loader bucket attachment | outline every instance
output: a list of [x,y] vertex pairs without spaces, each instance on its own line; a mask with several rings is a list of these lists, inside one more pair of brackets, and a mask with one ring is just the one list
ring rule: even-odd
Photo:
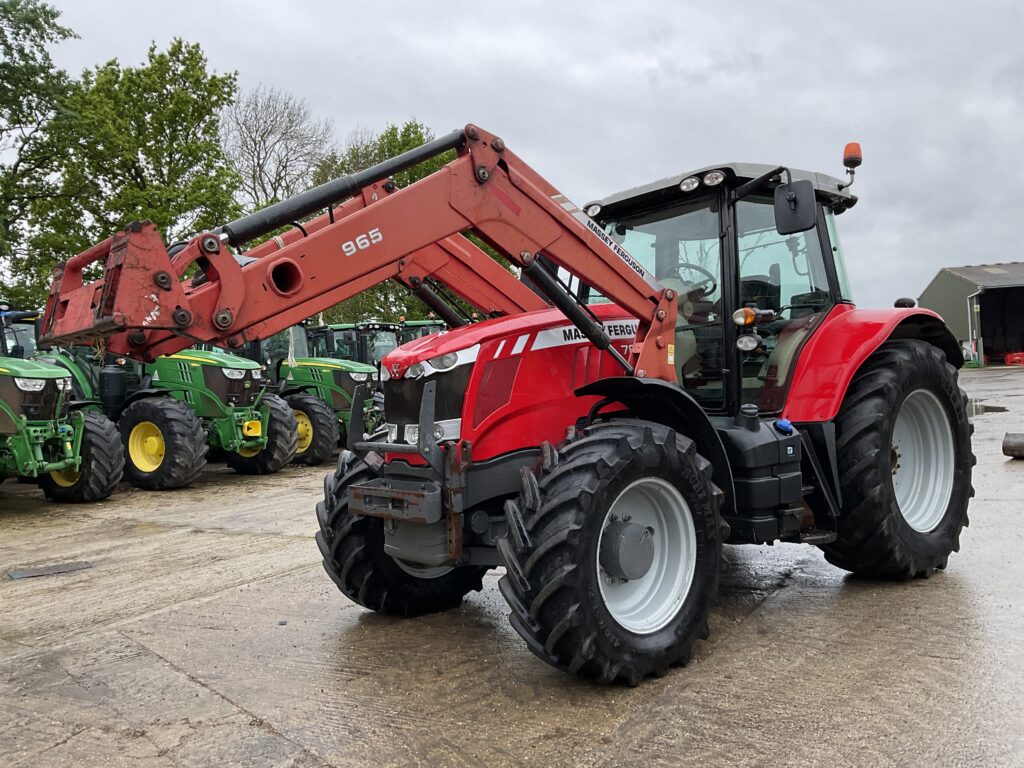
[[[93,345],[99,340],[128,329],[171,330],[188,324],[181,311],[188,303],[161,236],[155,225],[148,222],[134,222],[122,231],[88,249],[55,268],[43,321],[40,344],[44,346]],[[93,264],[98,264],[96,271],[100,276],[92,282],[85,282],[84,272]]]

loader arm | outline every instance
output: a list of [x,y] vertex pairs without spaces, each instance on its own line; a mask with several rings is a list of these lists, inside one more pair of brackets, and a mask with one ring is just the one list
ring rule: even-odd
[[[106,340],[108,351],[148,360],[203,341],[234,348],[280,331],[386,279],[399,279],[415,289],[428,277],[438,279],[475,306],[514,313],[544,305],[537,296],[463,236],[471,231],[523,269],[536,287],[596,345],[618,357],[628,373],[674,381],[673,346],[677,295],[663,287],[602,229],[492,135],[472,125],[358,173],[338,179],[196,237],[171,257],[153,224],[136,224],[56,267],[44,321],[44,341],[59,343]],[[601,326],[544,265],[545,260],[579,277],[639,320],[637,335],[625,359],[615,349]],[[388,176],[453,148],[457,159],[404,189],[394,190]],[[257,260],[240,266],[230,249],[325,208],[327,213],[246,253]],[[183,278],[194,262],[202,266],[209,280],[195,287]],[[83,281],[83,269],[102,260],[104,275],[90,284]]]

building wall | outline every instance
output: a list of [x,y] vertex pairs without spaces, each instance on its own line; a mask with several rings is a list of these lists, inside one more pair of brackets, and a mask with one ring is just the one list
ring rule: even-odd
[[939,314],[957,339],[962,342],[968,341],[969,335],[967,298],[979,290],[977,285],[943,268],[919,296],[918,304]]

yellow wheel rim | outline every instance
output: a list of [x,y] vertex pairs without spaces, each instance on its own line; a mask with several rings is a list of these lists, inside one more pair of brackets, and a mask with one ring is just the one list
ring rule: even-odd
[[135,425],[130,432],[128,442],[128,449],[129,457],[135,467],[141,471],[148,473],[156,471],[162,464],[166,448],[163,434],[157,425],[147,421],[142,421]]
[[295,410],[294,414],[297,424],[298,440],[296,453],[301,454],[307,451],[313,441],[313,426],[311,421],[307,414],[301,411]]
[[49,474],[54,482],[58,485],[65,488],[71,488],[78,482],[81,476],[81,471],[71,468],[53,471]]
[[241,447],[238,451],[239,455],[245,458],[250,458],[256,455],[261,452],[262,448]]

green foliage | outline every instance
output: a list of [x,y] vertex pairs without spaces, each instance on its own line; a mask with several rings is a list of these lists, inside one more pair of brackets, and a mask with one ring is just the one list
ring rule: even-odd
[[[313,184],[320,184],[340,176],[356,172],[433,140],[435,134],[427,127],[414,119],[399,126],[390,124],[378,134],[360,130],[351,136],[343,150],[332,152],[319,164],[314,173]],[[402,286],[394,281],[386,281],[324,312],[324,321],[332,323],[355,322],[370,319],[379,319],[393,322],[402,317],[409,319],[422,319],[427,317],[429,310]],[[420,165],[395,175],[393,180],[401,187],[406,186],[432,173],[456,158],[453,151],[431,159]]]
[[18,264],[14,275],[41,299],[53,265],[122,228],[133,220],[153,220],[169,243],[234,217],[239,211],[233,195],[238,180],[225,159],[219,143],[218,114],[236,96],[236,74],[211,74],[200,46],[175,39],[164,53],[151,46],[144,66],[124,68],[115,60],[87,71],[70,89],[62,108],[50,123],[48,143],[55,153],[60,181],[60,196],[40,200],[32,206],[32,256]]
[[48,51],[48,46],[76,36],[72,31],[58,24],[60,13],[53,7],[37,0],[0,0],[0,276],[5,284],[5,293],[18,307],[38,304],[37,297],[11,278],[18,260],[24,256],[29,207],[35,202],[50,198],[59,192],[52,173],[54,153],[47,140],[47,126],[70,88],[66,72],[55,67]]

